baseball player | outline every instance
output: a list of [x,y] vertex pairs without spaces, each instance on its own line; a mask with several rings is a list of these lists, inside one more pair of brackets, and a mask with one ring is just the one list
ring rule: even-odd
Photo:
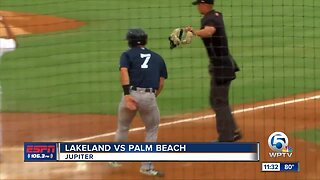
[[222,13],[213,9],[214,0],[195,0],[192,4],[197,6],[199,13],[203,15],[201,22],[201,30],[195,30],[191,27],[186,27],[186,30],[192,32],[195,36],[199,36],[202,40],[207,51],[210,63],[209,66],[209,72],[211,76],[210,104],[212,108],[216,113],[217,131],[219,135],[218,140],[220,142],[233,142],[241,139],[241,134],[237,127],[236,123],[232,114],[229,105],[228,94],[229,96],[229,88],[232,80],[236,78],[235,72],[240,71],[237,65],[229,51],[227,38]]
[[7,52],[14,51],[16,49],[17,45],[17,43],[16,38],[14,34],[9,27],[4,17],[2,16],[0,16],[0,25],[1,23],[5,30],[5,34],[0,34],[0,60],[2,56],[2,55]]
[[[158,129],[160,121],[160,113],[157,105],[156,98],[161,92],[164,85],[164,81],[167,77],[167,71],[165,62],[161,56],[145,47],[147,43],[147,35],[140,27],[135,29],[129,29],[126,37],[130,49],[122,53],[120,60],[120,69],[121,83],[124,95],[119,105],[118,112],[118,127],[116,132],[115,141],[118,142],[122,142],[127,140],[128,136],[129,127],[136,113],[139,112],[145,126],[146,132],[145,142],[157,142]],[[152,176],[163,176],[163,173],[155,169],[151,162],[143,162],[140,169],[141,173]],[[114,167],[118,167],[121,165],[116,162],[111,162],[110,165]]]

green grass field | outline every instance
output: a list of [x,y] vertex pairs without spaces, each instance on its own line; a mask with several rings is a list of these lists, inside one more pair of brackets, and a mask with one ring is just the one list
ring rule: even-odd
[[293,134],[295,137],[304,139],[304,140],[318,144],[320,144],[320,129],[309,129],[305,131],[298,131],[293,133],[295,134]]
[[[18,37],[20,46],[16,51],[3,57],[0,67],[0,79],[3,93],[2,102],[2,111],[11,112],[54,112],[115,114],[121,94],[121,87],[119,83],[118,63],[121,52],[127,49],[127,43],[123,40],[128,27],[143,27],[149,34],[149,48],[158,52],[165,58],[168,68],[169,78],[166,82],[165,89],[158,100],[162,115],[175,114],[200,110],[208,107],[209,77],[207,71],[208,59],[200,39],[195,38],[191,46],[170,50],[167,38],[173,28],[191,25],[198,27],[200,23],[200,17],[195,7],[191,5],[189,1],[181,0],[176,1],[166,0],[126,0],[122,1],[114,0],[34,0],[30,1],[20,0],[1,1],[0,10],[5,10],[53,15],[76,19],[86,22],[87,25],[75,30],[23,36]],[[238,75],[238,79],[233,83],[231,97],[233,104],[257,101],[320,89],[320,65],[318,61],[320,57],[320,20],[320,1],[312,0],[273,0],[269,1],[257,0],[219,0],[216,5],[216,9],[224,12],[226,26],[231,50],[241,69]]]

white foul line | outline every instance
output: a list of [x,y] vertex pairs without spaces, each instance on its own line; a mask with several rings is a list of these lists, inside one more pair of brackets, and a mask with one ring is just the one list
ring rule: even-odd
[[[311,100],[320,99],[320,95],[316,95],[318,96],[307,97],[309,98],[303,98],[285,101],[283,102],[268,104],[254,107],[250,108],[241,109],[233,111],[233,114],[237,114],[247,112],[263,109],[280,106],[290,104],[307,101]],[[160,127],[168,126],[177,124],[195,121],[211,118],[215,117],[215,114],[211,114],[213,115],[208,115],[191,118],[183,119],[171,122],[168,122],[159,124]],[[115,132],[111,132],[109,133],[108,133],[92,136],[78,139],[66,141],[64,142],[79,142],[86,141],[94,139],[106,137],[113,136],[117,133]],[[144,127],[140,127],[136,128],[130,129],[130,132],[134,132],[143,130],[146,128]]]

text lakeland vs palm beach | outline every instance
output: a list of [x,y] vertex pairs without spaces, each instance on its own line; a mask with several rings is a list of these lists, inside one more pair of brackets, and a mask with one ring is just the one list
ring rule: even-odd
[[157,144],[153,146],[154,145],[146,144],[130,144],[127,146],[124,144],[116,144],[110,145],[106,144],[102,145],[92,145],[82,144],[79,144],[75,145],[65,145],[65,151],[70,152],[79,152],[83,151],[90,152],[106,152],[114,150],[118,152],[164,152],[162,151],[169,152],[180,152],[187,151],[187,149],[186,145],[181,145],[177,144],[173,145],[168,144]]

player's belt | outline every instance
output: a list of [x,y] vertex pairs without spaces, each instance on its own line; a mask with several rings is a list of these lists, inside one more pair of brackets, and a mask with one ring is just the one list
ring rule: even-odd
[[139,91],[148,92],[156,93],[156,89],[150,88],[143,88],[132,86],[131,85],[131,90],[135,91]]

